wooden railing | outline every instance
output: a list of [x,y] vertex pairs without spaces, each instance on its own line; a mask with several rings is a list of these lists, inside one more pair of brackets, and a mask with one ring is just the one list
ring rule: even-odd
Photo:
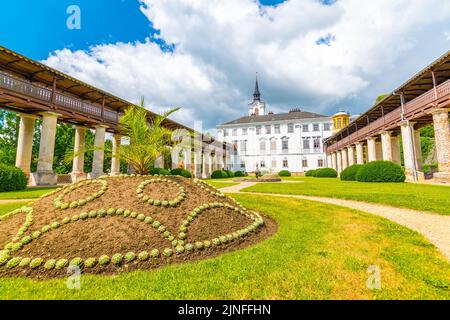
[[[384,130],[392,129],[393,127],[397,126],[401,119],[402,111],[401,106],[373,122],[346,137],[342,138],[332,145],[328,146],[325,151],[328,153],[332,153],[342,148],[367,138]],[[450,80],[448,80],[436,87],[436,91],[432,89],[405,104],[405,118],[413,121],[414,114],[434,104],[438,100],[450,95]]]
[[[101,119],[102,117],[102,106],[91,104],[80,99],[57,92],[56,91],[54,99],[52,102],[53,95],[52,90],[8,74],[4,72],[0,71],[0,87],[3,88],[50,103],[54,103],[56,105],[64,108],[73,111],[86,115],[91,116]],[[104,108],[103,113],[103,119],[114,123],[118,123],[119,114],[118,112],[110,109]]]

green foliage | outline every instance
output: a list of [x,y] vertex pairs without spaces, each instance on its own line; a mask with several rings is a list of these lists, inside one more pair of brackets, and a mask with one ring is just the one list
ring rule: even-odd
[[168,169],[160,168],[153,168],[150,170],[150,174],[153,175],[158,175],[167,176],[171,174],[169,170]]
[[140,261],[144,261],[148,260],[149,256],[149,253],[147,251],[143,251],[138,254],[138,258]]
[[135,261],[136,255],[134,252],[127,252],[124,257],[125,261],[128,262],[132,262],[134,259]]
[[235,172],[234,173],[234,177],[244,177],[245,175],[246,174],[242,171],[237,171]]
[[56,264],[56,260],[52,259],[48,260],[44,265],[44,268],[47,270],[51,270],[55,268]]
[[362,165],[357,164],[347,167],[347,168],[341,172],[340,179],[344,181],[356,181],[356,176],[359,170],[361,169]]
[[289,177],[291,176],[291,172],[287,170],[283,170],[281,171],[277,174],[281,177]]
[[7,263],[10,257],[10,254],[8,250],[0,250],[0,266],[1,266]]
[[330,178],[334,178],[338,176],[337,171],[331,168],[322,168],[314,171],[312,176],[315,177],[320,178],[324,178],[328,177]]
[[169,248],[165,248],[163,252],[164,256],[169,257],[173,255],[173,250]]
[[109,256],[105,255],[103,255],[99,257],[98,261],[101,266],[105,266],[109,264],[110,260]]
[[438,170],[438,165],[437,163],[434,163],[430,164],[424,164],[423,166],[423,170],[424,172],[428,172],[432,171],[433,172],[437,172]]
[[227,172],[222,170],[216,170],[212,172],[211,177],[212,179],[216,179],[229,178],[229,176]]
[[59,259],[56,263],[55,267],[58,271],[59,270],[67,266],[68,264],[68,260],[66,259]]
[[30,262],[31,262],[31,258],[25,258],[21,259],[21,260],[19,264],[19,268],[20,266],[21,268],[29,266]]
[[42,265],[43,261],[43,259],[41,258],[36,258],[32,260],[29,265],[31,269],[35,269]]
[[94,267],[97,261],[96,258],[91,257],[91,258],[86,259],[84,265],[86,268],[90,268]]
[[305,172],[305,176],[313,176],[313,175],[315,171],[316,170],[309,170]]
[[69,265],[72,266],[76,266],[80,267],[83,263],[83,259],[79,257],[75,257],[77,258],[73,258],[70,262]]
[[178,176],[182,176],[186,178],[192,178],[192,175],[190,171],[184,169],[178,168],[171,170],[171,175]]
[[117,253],[112,256],[111,261],[114,265],[120,265],[123,259],[123,255],[119,253]]
[[366,164],[361,167],[356,176],[357,181],[362,182],[405,182],[405,175],[403,169],[398,165],[392,162],[388,161],[374,161]]
[[233,172],[229,170],[223,170],[226,172],[227,176],[231,178],[234,177],[234,172]]
[[389,95],[387,94],[382,94],[380,95],[376,98],[376,99],[375,103],[379,103],[381,101],[386,97]]
[[20,169],[16,167],[7,165],[0,163],[0,192],[24,190],[27,186],[28,180],[24,172]]
[[7,268],[10,269],[14,268],[19,265],[22,260],[22,258],[20,257],[15,257],[8,261],[8,263],[6,265]]
[[152,251],[151,249],[150,256],[154,258],[158,257],[160,253],[158,249],[153,249]]

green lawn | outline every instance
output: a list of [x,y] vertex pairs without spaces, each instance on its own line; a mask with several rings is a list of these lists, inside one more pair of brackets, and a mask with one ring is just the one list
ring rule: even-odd
[[240,184],[237,182],[232,182],[229,180],[207,180],[206,182],[211,185],[217,188],[223,188],[236,185]]
[[[235,195],[236,199],[247,207],[267,213],[279,222],[279,230],[273,237],[252,247],[207,260],[171,266],[151,271],[141,271],[111,276],[82,276],[81,290],[67,290],[65,279],[40,282],[22,278],[0,278],[0,298],[5,299],[450,299],[450,265],[433,246],[417,233],[381,218],[364,213],[320,203],[288,198],[278,198],[249,195]],[[382,290],[369,290],[366,285],[368,276],[367,270],[370,265],[377,265],[381,271]]]
[[22,207],[28,204],[28,202],[14,202],[16,203],[12,203],[0,204],[0,216],[1,216],[14,210]]
[[450,215],[450,186],[444,186],[404,183],[364,183],[349,181],[342,181],[332,178],[293,177],[284,180],[293,181],[297,181],[300,183],[261,183],[251,187],[243,189],[242,191],[253,192],[271,193],[318,196],[338,198],[379,203],[398,207],[402,207],[425,211],[429,211],[444,215]]
[[9,199],[33,199],[38,198],[42,195],[47,193],[57,188],[58,187],[35,187],[31,188],[27,188],[27,189],[22,191],[4,192],[0,192],[0,200]]

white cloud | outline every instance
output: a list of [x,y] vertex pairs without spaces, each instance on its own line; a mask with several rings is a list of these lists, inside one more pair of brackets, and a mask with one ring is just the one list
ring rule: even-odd
[[[264,7],[252,0],[141,0],[142,11],[160,32],[160,37],[167,43],[177,45],[173,53],[164,52],[153,42],[103,45],[93,46],[89,52],[64,50],[57,51],[46,60],[47,64],[101,87],[129,100],[137,101],[140,96],[145,96],[148,104],[158,111],[175,105],[184,107],[174,118],[191,126],[193,119],[204,119],[206,128],[247,113],[246,105],[251,97],[255,70],[260,73],[262,95],[272,110],[287,110],[297,105],[315,112],[331,113],[344,103],[355,113],[367,108],[375,96],[394,87],[447,50],[445,30],[449,30],[450,2],[445,0],[381,0],[375,1],[341,0],[330,6],[326,6],[315,0],[291,0],[275,7]],[[334,40],[328,45],[316,45],[317,39],[330,35]]]

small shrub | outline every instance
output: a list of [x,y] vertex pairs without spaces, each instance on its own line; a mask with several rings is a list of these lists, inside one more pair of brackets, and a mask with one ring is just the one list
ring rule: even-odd
[[44,265],[44,268],[47,270],[51,270],[55,268],[56,264],[56,260],[52,259],[48,260]]
[[173,250],[169,248],[165,248],[163,252],[164,256],[169,257],[173,255]]
[[331,168],[324,168],[320,169],[314,170],[313,177],[322,178],[336,178],[338,175],[337,171]]
[[244,177],[245,175],[246,174],[242,171],[237,171],[235,172],[234,173],[234,177]]
[[134,260],[135,260],[136,256],[137,255],[133,252],[129,252],[125,254],[124,258],[126,262],[130,262]]
[[21,268],[29,266],[30,262],[31,262],[31,258],[25,258],[21,259],[21,260],[19,264],[19,268],[20,266]]
[[61,259],[57,261],[55,267],[58,271],[59,270],[67,266],[68,264],[68,260],[66,259]]
[[362,165],[361,165],[356,164],[349,167],[342,171],[340,175],[340,179],[343,181],[356,181],[356,176],[359,170],[361,169]]
[[111,262],[115,265],[120,265],[120,263],[121,263],[123,259],[123,255],[119,253],[112,255]]
[[184,169],[179,168],[171,170],[171,175],[178,176],[182,176],[186,178],[192,178],[192,175],[190,171]]
[[0,164],[0,192],[24,190],[27,186],[28,180],[24,172],[20,169],[16,167],[3,164]]
[[7,268],[10,269],[14,268],[19,265],[22,259],[23,258],[17,257],[15,257],[8,261],[8,263],[6,265]]
[[36,258],[32,260],[29,265],[30,265],[30,268],[35,269],[39,267],[43,263],[43,259],[41,258]]
[[106,255],[102,255],[98,260],[99,264],[102,266],[106,266],[110,261],[109,257]]
[[76,266],[80,267],[81,266],[83,262],[82,258],[78,257],[77,257],[73,259],[72,259],[69,264],[71,266]]
[[227,176],[231,178],[234,177],[234,172],[233,172],[229,170],[225,170],[225,172],[227,175]]
[[150,254],[151,256],[151,257],[155,258],[159,256],[159,254],[160,254],[158,249],[153,249]]
[[406,177],[402,168],[398,165],[393,162],[387,161],[374,161],[366,164],[361,167],[356,176],[357,181],[362,182],[404,182]]
[[147,251],[143,251],[138,254],[138,258],[140,261],[144,261],[148,260],[149,256],[149,253]]
[[313,173],[317,170],[309,170],[305,172],[305,176],[310,177],[311,177],[315,174]]
[[281,171],[277,174],[281,177],[290,177],[292,175],[290,171],[286,170],[283,170]]
[[229,177],[227,173],[227,172],[220,170],[216,170],[212,172],[211,177],[213,179],[218,179],[227,178]]
[[86,259],[86,260],[84,264],[86,268],[90,268],[94,267],[96,263],[96,259],[91,257],[91,258]]
[[162,168],[153,168],[150,170],[150,174],[153,175],[158,175],[167,176],[171,174],[169,170]]

